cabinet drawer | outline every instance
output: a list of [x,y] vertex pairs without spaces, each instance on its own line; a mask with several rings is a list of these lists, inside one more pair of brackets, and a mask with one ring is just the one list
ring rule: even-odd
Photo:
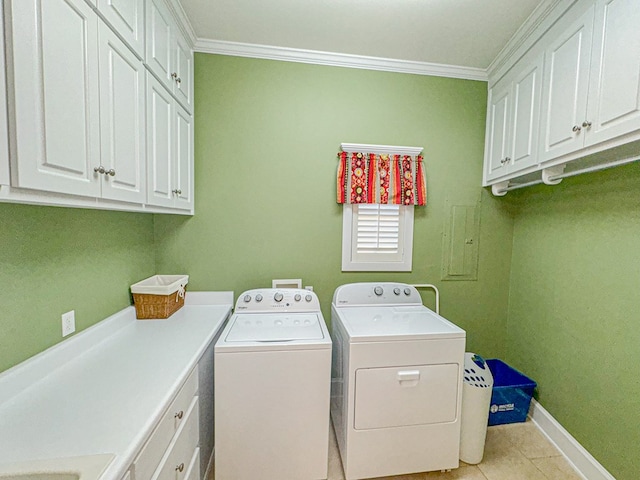
[[171,443],[153,476],[151,480],[184,480],[189,472],[189,468],[199,441],[199,429],[198,431],[199,418],[198,397],[195,397],[188,411],[185,419]]
[[184,478],[184,480],[200,480],[200,448],[196,448],[190,463],[189,467],[186,471]]
[[149,480],[152,476],[165,452],[176,432],[186,421],[186,415],[198,390],[198,376],[196,367],[190,375],[172,403],[159,422],[158,425],[134,462],[135,480]]

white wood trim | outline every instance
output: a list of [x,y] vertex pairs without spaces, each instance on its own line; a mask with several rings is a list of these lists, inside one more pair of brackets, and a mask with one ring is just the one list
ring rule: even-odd
[[192,205],[190,209],[182,209],[135,203],[122,202],[115,200],[82,196],[35,190],[18,188],[4,185],[0,185],[0,203],[11,203],[78,208],[83,208],[104,210],[138,212],[143,213],[168,213],[182,215],[194,215],[194,209]]
[[347,152],[373,153],[382,154],[395,154],[415,156],[419,155],[423,151],[423,147],[395,146],[385,145],[341,143],[341,147],[342,151]]
[[539,4],[506,44],[487,68],[487,72],[490,85],[499,80],[538,40],[577,0],[545,0]]
[[487,81],[487,70],[479,68],[392,59],[326,52],[234,42],[198,38],[194,46],[195,52],[244,57],[266,59],[362,69],[435,76],[483,81]]
[[531,419],[538,428],[558,449],[584,480],[616,480],[556,419],[534,399],[532,399],[530,413]]
[[197,40],[197,36],[194,29],[179,0],[166,0],[167,5],[179,28],[188,41],[189,45],[192,49]]

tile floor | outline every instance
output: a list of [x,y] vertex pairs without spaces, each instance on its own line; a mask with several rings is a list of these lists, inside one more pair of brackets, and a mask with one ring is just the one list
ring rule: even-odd
[[[445,473],[435,472],[389,477],[382,477],[376,480],[546,480],[581,480],[557,449],[548,441],[531,421],[521,423],[489,427],[486,440],[483,461],[478,465],[468,465],[461,462],[460,468]],[[333,430],[331,428],[329,455],[329,465],[328,480],[344,480],[341,462]]]

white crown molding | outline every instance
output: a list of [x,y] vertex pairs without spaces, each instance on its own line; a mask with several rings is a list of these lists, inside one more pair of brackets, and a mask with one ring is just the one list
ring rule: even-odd
[[516,61],[525,54],[542,35],[578,0],[545,0],[539,4],[502,49],[487,69],[489,79],[492,84],[501,78]]
[[487,73],[485,69],[468,67],[373,57],[298,49],[223,41],[198,38],[194,47],[195,52],[295,62],[383,71],[474,80],[487,81]]
[[396,146],[386,145],[363,144],[341,143],[341,147],[342,151],[350,153],[356,152],[363,153],[390,154],[395,154],[415,156],[419,155],[423,151],[423,147]]
[[584,479],[593,480],[616,480],[556,419],[534,399],[531,402],[530,416],[532,420],[538,428],[558,449],[574,468]]
[[167,0],[167,4],[171,12],[178,24],[184,35],[188,38],[191,48],[193,48],[196,42],[197,38],[195,31],[179,0]]

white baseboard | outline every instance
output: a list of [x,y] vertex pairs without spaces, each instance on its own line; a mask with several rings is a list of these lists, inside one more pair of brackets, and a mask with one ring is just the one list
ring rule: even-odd
[[616,480],[569,432],[545,409],[533,398],[529,414],[532,420],[538,428],[558,449],[582,478],[586,480]]

